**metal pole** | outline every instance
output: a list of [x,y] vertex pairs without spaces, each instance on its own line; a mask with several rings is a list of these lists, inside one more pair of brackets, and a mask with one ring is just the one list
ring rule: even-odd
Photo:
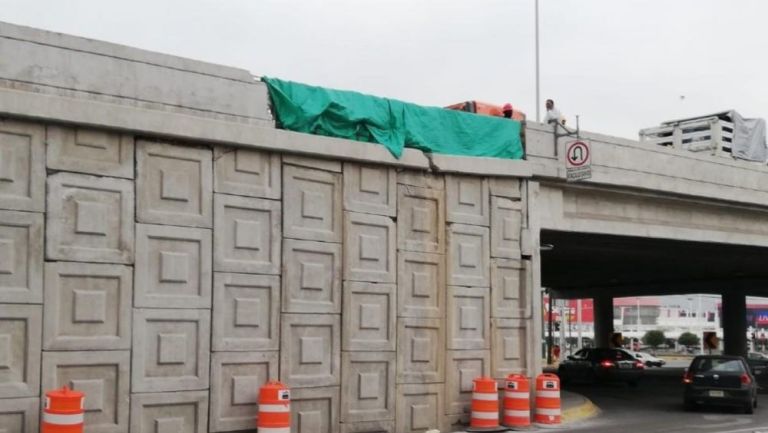
[[550,291],[548,298],[548,334],[547,357],[547,364],[550,365],[552,364],[552,359],[553,335],[553,324],[552,319],[553,297]]
[[536,105],[536,122],[540,122],[540,75],[539,71],[540,67],[539,52],[539,1],[535,0],[535,69]]
[[577,337],[578,341],[577,344],[577,348],[580,349],[583,347],[582,338],[582,300],[578,298],[577,303],[577,309],[576,313],[577,321]]

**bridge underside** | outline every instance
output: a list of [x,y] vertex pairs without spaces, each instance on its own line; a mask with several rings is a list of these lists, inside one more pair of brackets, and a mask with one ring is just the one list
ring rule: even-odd
[[692,293],[716,293],[722,295],[724,322],[724,349],[726,353],[743,355],[746,351],[746,295],[768,296],[768,247],[701,242],[547,230],[540,232],[542,272],[542,286],[551,289],[555,298],[593,298],[595,302],[595,336],[597,345],[607,346],[613,325],[613,297],[685,294]]

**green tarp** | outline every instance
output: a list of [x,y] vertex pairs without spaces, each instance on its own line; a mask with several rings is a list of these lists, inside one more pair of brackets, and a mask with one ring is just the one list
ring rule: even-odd
[[398,159],[401,155],[404,147],[416,148],[426,152],[456,155],[522,159],[523,155],[520,134],[521,122],[503,118],[480,115],[434,107],[426,107],[391,99],[371,96],[349,91],[334,90],[271,78],[262,78],[268,87],[275,115],[283,128],[299,132],[382,144]]

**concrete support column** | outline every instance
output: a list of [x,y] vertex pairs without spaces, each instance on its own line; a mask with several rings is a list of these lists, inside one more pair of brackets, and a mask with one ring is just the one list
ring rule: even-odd
[[597,347],[610,347],[610,338],[613,332],[613,297],[609,296],[601,296],[593,298],[594,318],[594,323],[595,343]]
[[722,314],[724,353],[730,355],[734,355],[747,356],[747,346],[746,305],[746,297],[743,292],[727,290],[722,295]]

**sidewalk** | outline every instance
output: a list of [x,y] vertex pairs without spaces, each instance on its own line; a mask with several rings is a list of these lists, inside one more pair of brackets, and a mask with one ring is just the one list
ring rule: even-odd
[[[566,428],[577,422],[588,420],[596,416],[600,413],[600,409],[590,400],[581,394],[567,391],[561,391],[561,398],[562,422],[560,425],[546,426],[534,424],[529,428],[519,430],[522,431],[537,431],[554,430]],[[518,431],[514,429],[509,429],[509,431]],[[453,433],[467,433],[466,431]]]

